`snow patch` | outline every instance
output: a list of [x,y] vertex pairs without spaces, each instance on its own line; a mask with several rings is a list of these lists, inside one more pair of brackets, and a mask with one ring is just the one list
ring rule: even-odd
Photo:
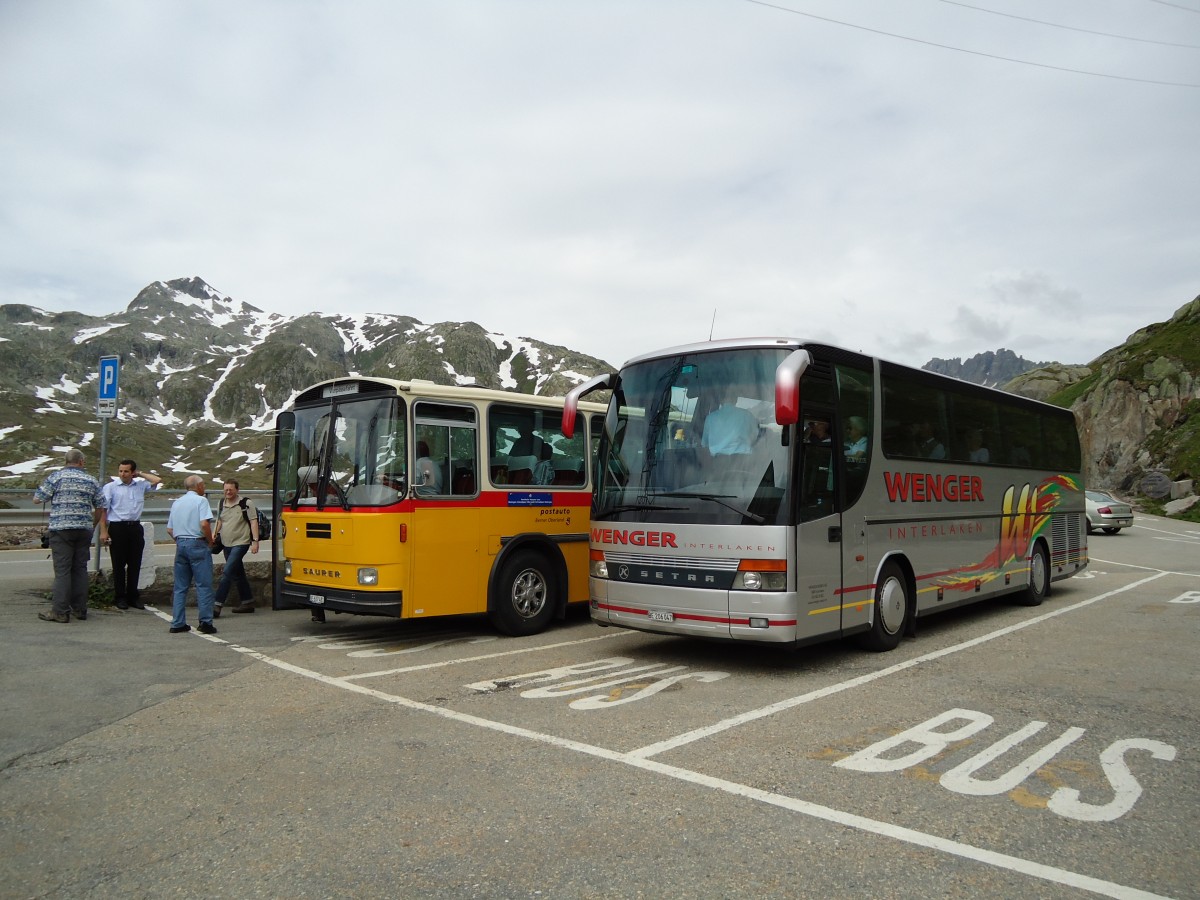
[[78,331],[72,341],[77,345],[82,344],[117,328],[124,327],[128,323],[111,323],[104,325]]
[[54,458],[47,456],[42,456],[35,459],[5,467],[0,467],[0,472],[8,472],[10,475],[0,477],[10,477],[33,474],[40,472]]

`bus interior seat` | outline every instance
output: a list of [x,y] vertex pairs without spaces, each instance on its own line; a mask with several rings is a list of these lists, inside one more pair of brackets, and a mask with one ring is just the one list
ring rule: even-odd
[[537,463],[537,458],[532,455],[510,457],[508,465],[508,484],[527,485],[533,483],[533,471]]
[[556,485],[579,485],[583,483],[583,459],[567,459],[556,461],[554,465],[554,478],[552,483]]
[[476,494],[475,480],[473,471],[469,468],[464,467],[460,467],[455,470],[454,477],[452,483],[452,494],[460,496],[469,496]]

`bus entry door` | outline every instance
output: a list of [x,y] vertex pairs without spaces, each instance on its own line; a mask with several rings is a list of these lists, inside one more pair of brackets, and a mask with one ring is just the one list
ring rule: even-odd
[[830,425],[831,412],[808,410],[803,414],[806,426],[800,452],[796,554],[797,641],[838,633],[841,628],[842,549],[842,519],[838,506],[838,476]]
[[[414,510],[409,538],[412,548],[413,573],[411,598],[406,594],[404,618],[478,613],[486,610],[486,567],[479,561],[479,510],[432,501],[419,502]],[[480,588],[479,575],[481,568],[485,574],[484,586]]]

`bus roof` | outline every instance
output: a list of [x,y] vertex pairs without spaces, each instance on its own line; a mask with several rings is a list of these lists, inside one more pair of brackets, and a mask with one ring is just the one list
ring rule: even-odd
[[[516,402],[526,405],[562,409],[565,397],[526,394],[521,392],[478,387],[473,385],[447,385],[421,379],[403,380],[371,376],[345,376],[316,383],[302,390],[293,403],[300,405],[363,393],[394,391],[397,395],[410,394],[431,398],[460,401],[495,402]],[[586,404],[595,411],[603,411],[603,404]]]
[[791,337],[767,337],[763,336],[712,340],[667,347],[630,358],[621,368],[662,357],[730,350],[775,348],[792,349],[804,348],[813,351],[817,358],[842,357],[857,357],[864,361],[876,358],[883,366],[894,369],[905,369],[933,382],[950,382],[976,390],[981,393],[991,393],[1003,395],[1007,402],[1018,402],[1051,410],[1070,411],[1044,401],[1009,392],[997,387],[988,386],[896,362],[823,342]]

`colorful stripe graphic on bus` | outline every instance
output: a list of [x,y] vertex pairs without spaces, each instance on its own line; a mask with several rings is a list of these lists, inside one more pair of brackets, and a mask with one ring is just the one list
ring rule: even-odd
[[968,591],[1002,576],[1006,568],[1013,563],[1024,563],[1029,549],[1036,538],[1045,535],[1051,523],[1053,511],[1063,504],[1063,494],[1081,492],[1079,479],[1070,476],[1058,475],[1047,479],[1036,486],[1027,483],[1020,488],[1011,484],[1004,492],[1001,509],[1000,532],[996,549],[982,562],[938,583],[940,587],[950,590]]

